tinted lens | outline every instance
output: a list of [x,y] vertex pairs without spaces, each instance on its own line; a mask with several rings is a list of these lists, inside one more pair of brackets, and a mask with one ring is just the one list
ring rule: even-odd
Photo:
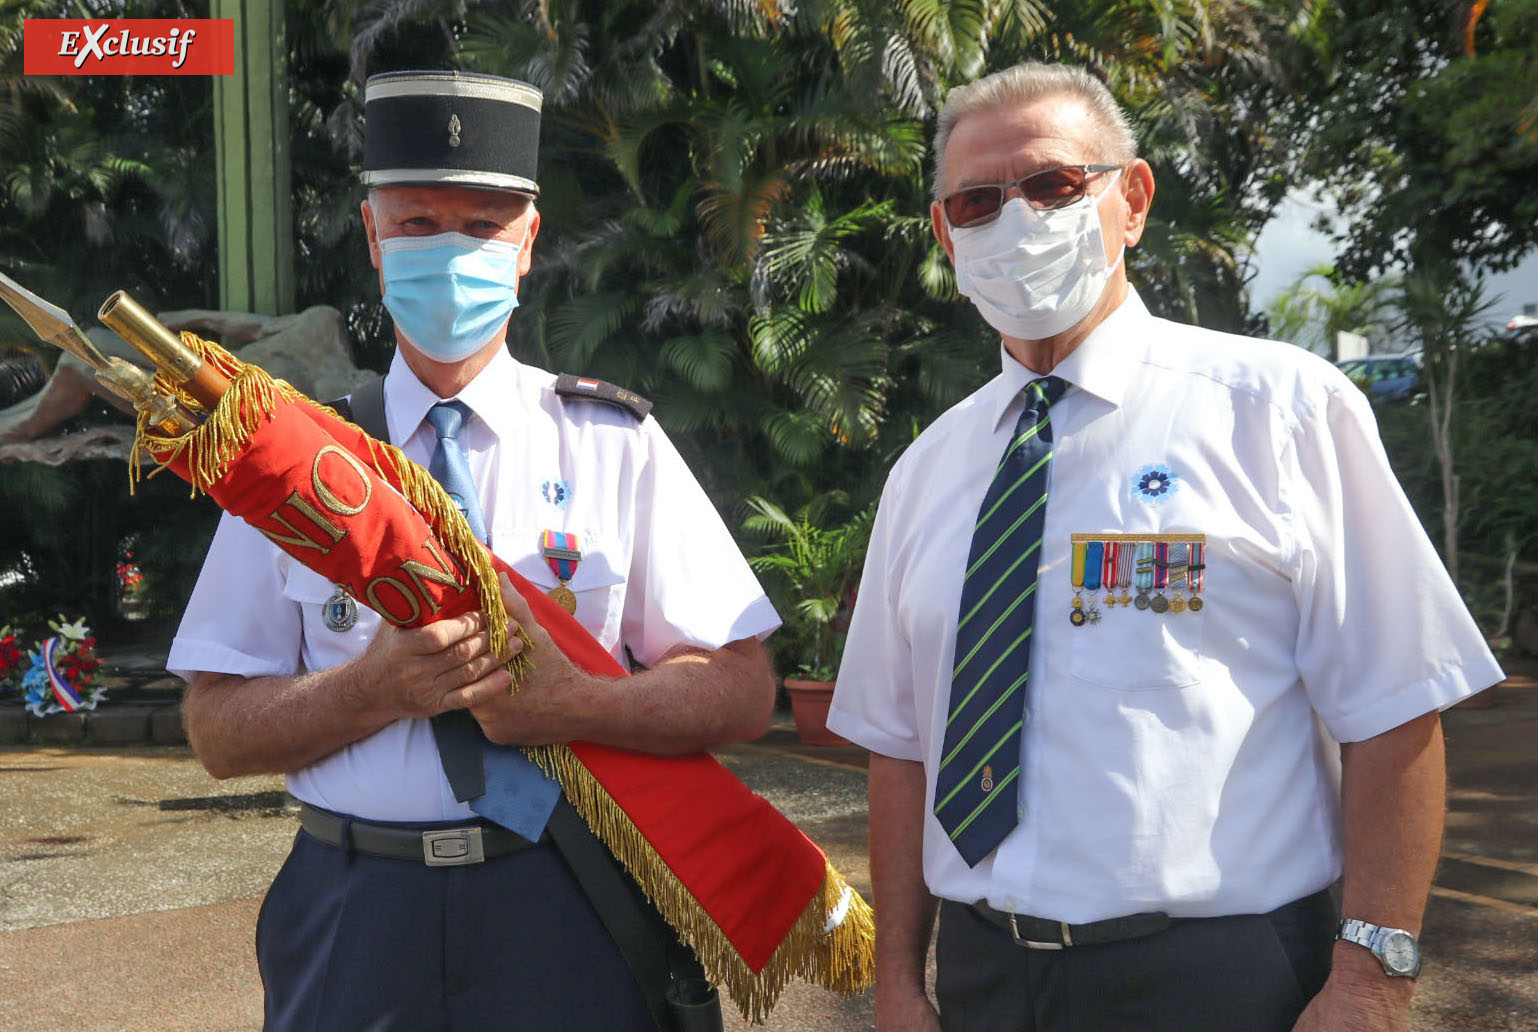
[[996,184],[963,189],[945,197],[943,204],[947,218],[953,227],[965,227],[991,218],[1000,210],[1004,189]]
[[1069,166],[1047,170],[1028,176],[1019,183],[1027,202],[1037,209],[1050,210],[1073,203],[1084,196],[1086,185],[1086,173],[1082,167]]

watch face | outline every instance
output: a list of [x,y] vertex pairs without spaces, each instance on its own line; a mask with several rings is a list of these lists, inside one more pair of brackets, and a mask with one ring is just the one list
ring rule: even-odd
[[1381,944],[1382,956],[1385,963],[1393,972],[1408,974],[1416,969],[1418,961],[1418,949],[1414,938],[1404,931],[1394,931],[1387,935]]

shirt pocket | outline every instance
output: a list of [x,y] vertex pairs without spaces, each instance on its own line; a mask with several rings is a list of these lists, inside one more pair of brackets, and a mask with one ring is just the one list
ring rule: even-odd
[[[1205,622],[1204,612],[1158,612],[1118,606],[1107,612],[1103,599],[1095,603],[1102,613],[1099,622],[1067,628],[1072,637],[1072,678],[1111,690],[1138,691],[1186,687],[1199,683]],[[1085,609],[1091,605],[1086,596]]]
[[[628,562],[621,564],[617,551],[604,539],[589,535],[579,535],[582,556],[573,575],[566,585],[576,599],[575,617],[606,649],[613,651],[618,642],[623,611]],[[560,586],[560,581],[541,553],[536,552],[509,561],[512,568],[547,595]],[[518,534],[518,540],[538,541],[538,531]]]
[[[334,623],[327,618],[339,585],[294,561],[290,565],[283,589],[283,597],[300,606],[306,656],[319,656],[334,663],[361,652],[373,637],[379,617],[368,607],[353,599],[351,606],[335,614],[340,620]],[[310,662],[305,665],[314,669]]]

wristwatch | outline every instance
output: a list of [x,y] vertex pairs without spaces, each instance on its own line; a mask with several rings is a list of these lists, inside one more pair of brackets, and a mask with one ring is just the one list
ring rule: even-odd
[[1402,929],[1384,927],[1353,919],[1342,919],[1335,937],[1367,948],[1377,959],[1388,976],[1416,978],[1421,966],[1421,956],[1417,941],[1411,933]]

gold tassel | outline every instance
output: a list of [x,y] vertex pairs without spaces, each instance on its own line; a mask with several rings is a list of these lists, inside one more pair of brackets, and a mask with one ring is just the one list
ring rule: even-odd
[[[761,1024],[770,1013],[786,983],[799,976],[846,995],[866,990],[874,981],[874,915],[866,901],[852,890],[828,862],[824,881],[764,968],[756,974],[748,967],[719,926],[670,869],[630,818],[567,746],[555,745],[525,748],[526,755],[559,782],[568,800],[611,853],[622,863],[666,921],[695,952],[711,980],[724,987],[747,1021]],[[842,921],[825,932],[829,918],[844,901],[849,893]]]
[[[335,410],[317,404],[285,381],[274,378],[256,365],[242,362],[217,345],[184,331],[183,342],[230,378],[230,387],[201,425],[182,435],[170,438],[151,433],[142,413],[136,428],[135,453],[143,446],[162,467],[185,454],[192,493],[205,492],[222,478],[259,428],[271,418],[280,399],[313,406],[339,419]],[[503,659],[509,655],[508,618],[490,555],[471,531],[462,513],[432,476],[390,444],[370,438],[369,464],[380,477],[400,485],[401,494],[421,514],[447,551],[467,571],[486,619],[489,649]],[[525,647],[507,662],[515,690],[532,666],[533,644],[520,626],[515,632]],[[156,388],[198,407],[176,384],[157,375]],[[137,465],[131,467],[131,477],[137,475]]]

